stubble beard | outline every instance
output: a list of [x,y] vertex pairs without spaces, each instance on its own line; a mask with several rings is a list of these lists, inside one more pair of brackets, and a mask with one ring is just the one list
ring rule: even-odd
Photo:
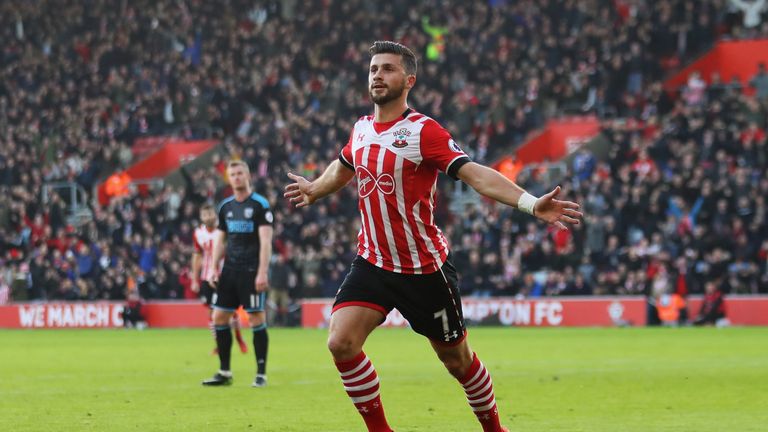
[[405,82],[399,88],[395,88],[389,87],[386,88],[387,91],[383,94],[375,94],[372,88],[369,93],[373,103],[380,106],[388,103],[399,98],[403,93],[405,89]]
[[232,186],[233,191],[236,192],[247,192],[248,188],[248,185],[244,183],[237,186]]

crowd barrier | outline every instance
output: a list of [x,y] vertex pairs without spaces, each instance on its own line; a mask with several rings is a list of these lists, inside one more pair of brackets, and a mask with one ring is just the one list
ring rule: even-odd
[[[639,325],[645,325],[647,305],[644,297],[560,297],[529,299],[499,298],[466,298],[462,300],[465,320],[471,324],[481,324],[510,326],[543,327]],[[735,325],[768,325],[768,296],[729,296],[726,300],[729,320]],[[332,307],[332,301],[324,299],[304,301],[302,312],[302,327],[327,327]],[[406,326],[407,322],[398,311],[394,310],[387,317],[384,326]],[[690,296],[687,305],[690,317],[694,317],[699,310],[702,300],[700,296]]]
[[[53,302],[49,303],[23,303],[0,306],[0,328],[107,328],[124,327],[123,314],[124,302],[68,302],[64,303]],[[142,311],[150,327],[167,328],[195,328],[208,326],[208,309],[198,301],[154,301],[143,304]]]
[[[528,299],[500,298],[467,298],[462,300],[465,319],[470,325],[490,325],[540,327],[646,325],[646,300],[641,297],[563,297]],[[72,302],[68,303],[23,303],[0,306],[0,328],[114,328],[123,326],[123,302]],[[197,301],[154,301],[144,304],[143,311],[149,326],[155,328],[203,328],[208,326],[208,310]],[[768,325],[768,296],[727,296],[726,301],[728,318],[733,325],[758,326]],[[333,299],[311,299],[302,302],[301,325],[307,328],[321,328],[328,326]],[[407,326],[407,322],[396,309],[386,319],[384,326],[399,327]],[[689,316],[694,317],[700,308],[701,297],[693,296],[688,299]]]

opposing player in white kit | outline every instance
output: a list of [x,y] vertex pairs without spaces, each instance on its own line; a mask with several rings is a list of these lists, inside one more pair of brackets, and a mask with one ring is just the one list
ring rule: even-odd
[[[215,273],[221,270],[222,261],[213,263],[213,246],[216,233],[217,219],[215,209],[212,204],[205,204],[199,209],[199,214],[202,224],[196,228],[193,234],[194,249],[191,267],[191,290],[196,293],[209,309],[209,326],[215,343],[216,340],[214,326],[210,316],[214,291],[207,281]],[[247,353],[247,345],[243,340],[237,315],[231,320],[231,325],[234,329],[237,342],[242,353]],[[212,354],[218,353],[215,345]]]
[[496,171],[472,161],[436,121],[409,108],[406,97],[416,81],[417,61],[410,49],[398,43],[378,41],[370,48],[369,91],[375,109],[373,115],[362,117],[356,122],[347,144],[323,174],[312,182],[293,174],[288,175],[294,182],[286,186],[285,196],[300,208],[341,189],[356,176],[362,225],[358,240],[358,255],[337,294],[331,319],[328,343],[345,389],[370,431],[390,432],[379,393],[379,380],[373,365],[362,350],[365,340],[393,308],[397,308],[409,322],[413,330],[427,337],[440,360],[463,387],[469,404],[485,432],[507,431],[500,423],[490,374],[469,346],[463,318],[455,268],[452,264],[447,241],[433,220],[437,175],[441,171],[468,184],[482,195],[519,209],[565,230],[565,223],[577,224],[581,216],[576,203],[558,200],[559,187],[539,198],[534,197]]

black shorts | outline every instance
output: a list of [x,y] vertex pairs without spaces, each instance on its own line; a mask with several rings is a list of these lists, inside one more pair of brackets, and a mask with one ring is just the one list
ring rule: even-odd
[[206,281],[201,281],[199,291],[199,297],[202,302],[209,307],[213,307],[213,295],[215,291],[211,288],[210,284]]
[[413,330],[436,342],[451,345],[459,344],[466,336],[456,270],[449,258],[443,265],[440,271],[429,274],[403,274],[387,271],[377,267],[358,255],[353,262],[350,271],[343,282],[336,296],[333,311],[348,306],[363,306],[379,311],[386,316],[393,308],[397,309],[409,323]]
[[259,312],[264,311],[266,302],[266,292],[256,293],[255,286],[256,271],[241,271],[229,269],[225,267],[222,271],[219,280],[218,285],[213,295],[212,303],[214,308],[230,311],[235,311],[239,306],[243,306],[246,312]]

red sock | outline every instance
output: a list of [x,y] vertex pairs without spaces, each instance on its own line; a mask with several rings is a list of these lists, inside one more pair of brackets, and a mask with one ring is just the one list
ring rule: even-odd
[[393,432],[387,422],[379,393],[379,381],[376,371],[364,352],[361,352],[350,361],[336,362],[336,366],[340,374],[345,390],[365,422],[369,432]]
[[234,330],[236,340],[237,340],[240,349],[242,353],[247,353],[247,345],[243,339],[241,331],[239,318],[236,312],[231,319],[231,325]]
[[492,383],[491,376],[475,354],[473,354],[473,362],[464,378],[460,381],[466,394],[468,403],[481,424],[484,432],[502,432],[503,430],[500,424]]

